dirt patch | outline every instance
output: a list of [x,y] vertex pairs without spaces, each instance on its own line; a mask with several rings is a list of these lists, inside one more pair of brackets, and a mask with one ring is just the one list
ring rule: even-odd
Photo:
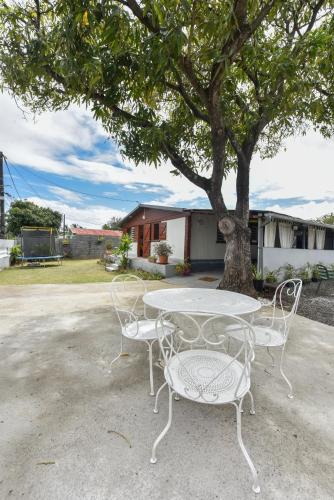
[[[297,313],[300,315],[319,322],[332,326],[334,326],[334,280],[322,282],[318,295],[316,295],[318,283],[311,283],[303,285],[302,293]],[[263,294],[264,298],[268,299],[272,298],[275,289],[272,289]]]

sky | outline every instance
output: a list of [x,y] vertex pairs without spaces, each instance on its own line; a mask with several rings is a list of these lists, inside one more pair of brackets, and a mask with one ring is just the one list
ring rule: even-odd
[[[67,224],[77,223],[83,227],[99,228],[113,216],[122,217],[135,208],[138,202],[159,205],[200,208],[208,208],[209,204],[205,193],[182,176],[175,177],[170,173],[171,165],[165,164],[156,169],[148,165],[136,165],[130,160],[121,156],[115,144],[87,109],[74,106],[64,111],[48,112],[35,116],[28,111],[24,112],[8,94],[0,94],[0,150],[6,155],[12,179],[5,165],[5,190],[8,194],[6,204],[7,210],[11,201],[19,197],[59,211],[65,215]],[[334,139],[323,139],[320,134],[310,131],[306,136],[290,138],[279,153],[272,159],[261,160],[258,156],[254,157],[251,167],[250,208],[271,210],[306,219],[312,219],[334,211]],[[233,208],[235,203],[235,174],[230,174],[223,187],[223,192],[228,208]]]

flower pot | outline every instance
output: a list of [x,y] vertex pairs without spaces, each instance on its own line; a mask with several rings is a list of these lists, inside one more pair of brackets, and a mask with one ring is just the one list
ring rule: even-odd
[[263,291],[264,285],[264,280],[261,280],[253,279],[253,284],[256,291],[261,292]]
[[168,262],[168,256],[162,255],[160,256],[159,257],[159,264],[167,264]]
[[183,270],[182,275],[185,276],[189,276],[191,272],[190,269],[185,269],[187,270]]

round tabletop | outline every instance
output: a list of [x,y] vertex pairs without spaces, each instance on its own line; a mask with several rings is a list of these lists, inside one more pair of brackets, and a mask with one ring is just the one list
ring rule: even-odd
[[174,288],[170,289],[161,289],[149,292],[144,295],[143,299],[146,305],[164,311],[172,311],[203,312],[215,314],[222,314],[241,315],[253,313],[261,308],[261,303],[257,300],[248,296],[234,292],[214,289],[196,288]]

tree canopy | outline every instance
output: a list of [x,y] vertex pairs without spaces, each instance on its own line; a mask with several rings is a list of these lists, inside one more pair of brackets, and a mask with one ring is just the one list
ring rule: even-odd
[[[4,86],[33,110],[62,109],[73,103],[86,104],[120,146],[121,152],[138,163],[144,162],[156,165],[169,161],[175,174],[181,174],[205,191],[218,218],[227,243],[224,278],[228,279],[230,261],[234,261],[234,279],[251,281],[250,252],[246,251],[246,261],[241,260],[241,249],[247,246],[248,232],[250,163],[255,151],[266,157],[274,155],[286,137],[299,132],[304,133],[311,124],[327,136],[333,132],[334,117],[333,76],[334,0],[106,0],[28,0],[20,2],[3,3],[0,12],[0,66]],[[235,215],[229,214],[222,193],[224,179],[232,168],[237,169]],[[239,272],[247,266],[247,273]]]
[[109,230],[115,230],[120,229],[120,224],[123,218],[114,216],[109,219],[109,221],[102,226],[102,229]]
[[7,233],[11,233],[15,236],[19,235],[22,226],[39,227],[50,227],[59,230],[62,219],[62,214],[49,208],[41,207],[30,201],[23,201],[17,200],[12,203],[6,217],[6,225]]
[[330,224],[334,225],[334,214],[333,212],[331,213],[326,214],[321,217],[317,219],[318,221],[323,223],[326,224]]

